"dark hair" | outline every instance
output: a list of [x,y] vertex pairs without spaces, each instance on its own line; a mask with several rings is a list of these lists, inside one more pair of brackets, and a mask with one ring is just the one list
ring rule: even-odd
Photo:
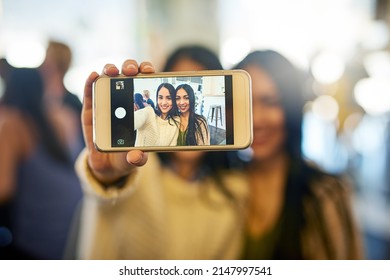
[[188,129],[186,139],[186,145],[198,145],[198,141],[196,140],[201,139],[204,143],[204,139],[202,131],[202,126],[208,127],[207,126],[207,122],[205,118],[201,115],[195,113],[195,96],[193,88],[190,85],[186,84],[182,84],[178,86],[177,85],[175,95],[179,89],[181,89],[185,90],[188,95],[189,99],[190,109],[189,107],[189,112]]
[[223,68],[219,60],[217,55],[207,48],[197,45],[187,45],[178,48],[172,53],[170,55],[167,60],[163,69],[163,71],[172,71],[175,64],[182,59],[189,59],[202,65],[205,69],[210,70],[222,70]]
[[264,51],[255,51],[247,55],[235,68],[242,69],[250,66],[254,66],[260,68],[266,72],[276,84],[281,99],[281,103],[285,116],[285,126],[287,133],[287,137],[285,144],[287,151],[293,159],[301,159],[302,157],[301,149],[302,135],[302,112],[304,103],[302,91],[302,83],[303,81],[299,71],[282,55],[272,50],[266,50]]
[[[172,71],[173,67],[182,59],[189,59],[202,65],[207,70],[224,70],[216,54],[208,48],[197,45],[186,45],[178,48],[170,54],[162,71]],[[225,186],[219,173],[220,170],[226,169],[236,166],[231,164],[235,159],[235,158],[231,152],[219,151],[217,152],[206,152],[202,159],[201,168],[199,174],[203,176],[207,175],[211,175],[216,182],[221,192],[234,202],[234,196]],[[165,163],[169,163],[172,153],[158,153],[160,160]],[[230,160],[231,157],[234,160]]]
[[143,102],[144,102],[142,94],[138,93],[135,93],[134,96],[134,102],[138,107],[140,109],[144,108],[145,106]]
[[302,124],[304,100],[303,92],[303,86],[304,76],[293,64],[280,54],[271,50],[265,50],[263,51],[255,51],[247,55],[235,68],[244,69],[249,66],[257,67],[265,71],[276,84],[281,100],[281,105],[285,115],[285,126],[287,133],[285,143],[286,150],[291,160],[289,170],[287,175],[286,190],[284,196],[284,204],[282,212],[281,228],[280,228],[273,257],[275,259],[301,259],[303,256],[301,242],[301,231],[305,224],[303,201],[305,196],[310,195],[310,191],[309,187],[310,181],[325,173],[313,168],[308,165],[303,158],[301,149],[302,139]]
[[0,57],[0,77],[4,79],[5,83],[6,83],[8,79],[10,74],[14,68],[13,66],[9,64],[6,58],[2,57],[1,59]]
[[6,85],[6,88],[1,103],[7,106],[17,109],[30,119],[35,123],[42,142],[43,148],[47,150],[52,157],[57,160],[64,163],[70,163],[69,157],[60,143],[47,117],[43,104],[43,84],[41,76],[37,69],[27,68],[15,68],[10,75]]
[[178,121],[176,121],[174,117],[178,115],[178,112],[175,100],[175,88],[169,83],[163,83],[159,85],[156,91],[156,100],[157,104],[154,109],[156,114],[159,116],[162,114],[158,104],[158,96],[159,92],[162,88],[166,88],[169,92],[172,102],[172,107],[170,111],[168,112],[167,117],[169,124],[178,126],[179,125]]

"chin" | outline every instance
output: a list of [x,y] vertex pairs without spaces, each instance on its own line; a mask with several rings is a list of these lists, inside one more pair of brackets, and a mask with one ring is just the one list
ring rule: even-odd
[[272,149],[269,148],[262,145],[263,146],[252,146],[253,152],[253,159],[256,161],[263,161],[268,159],[272,157],[273,154]]

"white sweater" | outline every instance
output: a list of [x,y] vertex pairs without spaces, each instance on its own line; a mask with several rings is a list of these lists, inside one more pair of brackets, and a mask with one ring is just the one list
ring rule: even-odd
[[[178,127],[173,120],[164,120],[155,114],[154,110],[150,105],[144,108],[134,112],[134,129],[137,130],[137,135],[136,139],[135,146],[175,146],[177,143],[177,139],[179,131]],[[176,121],[179,122],[179,117],[176,117]]]
[[155,154],[150,153],[148,161],[146,165],[137,169],[135,175],[129,177],[124,187],[120,189],[115,187],[103,188],[95,179],[87,167],[87,156],[85,150],[78,159],[76,168],[81,180],[85,194],[81,219],[81,227],[78,251],[78,258],[83,259],[234,259],[239,258],[242,241],[243,216],[242,207],[238,206],[245,201],[247,193],[247,184],[244,177],[238,173],[227,173],[223,180],[224,184],[234,193],[237,203],[232,203],[217,187],[214,180],[209,177],[201,181],[189,182],[181,179],[168,168],[164,168]]

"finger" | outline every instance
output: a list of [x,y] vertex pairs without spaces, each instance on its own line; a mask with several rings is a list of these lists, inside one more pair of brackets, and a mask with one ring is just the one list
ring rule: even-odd
[[126,158],[128,163],[129,163],[136,166],[142,166],[146,163],[148,158],[148,154],[143,152],[139,150],[133,150],[129,152],[128,151]]
[[92,130],[92,89],[94,81],[99,77],[98,73],[94,72],[92,72],[87,79],[85,83],[83,100],[83,104],[81,116],[84,138],[85,142],[88,146],[89,147],[93,147],[92,138],[93,133]]
[[133,76],[137,74],[138,74],[138,64],[135,60],[129,59],[122,64],[122,73],[127,76]]
[[143,62],[141,63],[139,68],[141,73],[154,73],[155,71],[153,64],[150,62]]
[[118,69],[114,64],[106,64],[103,69],[103,74],[110,76],[115,76],[119,74],[119,70]]
[[84,89],[83,104],[83,106],[85,102],[91,102],[87,104],[88,106],[92,107],[92,90],[93,84],[95,81],[99,76],[99,74],[95,72],[92,72],[87,79],[85,83]]

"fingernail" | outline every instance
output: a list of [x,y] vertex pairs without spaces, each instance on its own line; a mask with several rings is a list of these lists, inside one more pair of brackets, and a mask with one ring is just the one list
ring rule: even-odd
[[138,70],[136,66],[135,65],[130,63],[131,64],[129,64],[125,67],[130,70]]
[[137,163],[141,162],[142,158],[143,158],[141,153],[140,155],[139,153],[138,157],[132,160],[131,161],[132,164],[139,164]]
[[150,65],[147,65],[143,66],[143,71],[154,71],[154,68]]
[[113,73],[117,72],[117,70],[115,66],[116,65],[107,65],[104,69],[104,74],[108,75],[112,75]]

